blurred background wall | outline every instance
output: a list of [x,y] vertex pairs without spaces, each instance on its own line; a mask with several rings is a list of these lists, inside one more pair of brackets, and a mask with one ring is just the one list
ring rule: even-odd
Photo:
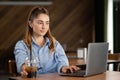
[[[94,29],[95,23],[95,9],[94,0],[37,0],[40,1],[50,1],[53,3],[50,5],[41,5],[48,9],[50,13],[50,26],[52,33],[57,40],[59,41],[66,51],[76,51],[78,47],[79,48],[87,47],[87,44],[90,42],[94,42],[95,40],[95,27]],[[14,56],[13,52],[15,44],[18,40],[22,39],[24,35],[27,22],[27,20],[28,14],[30,10],[34,5],[0,5],[0,71],[7,71],[7,66],[8,59],[14,59]],[[21,1],[19,0],[18,0],[16,1]],[[32,0],[34,1],[36,0]],[[6,67],[4,67],[5,65]]]

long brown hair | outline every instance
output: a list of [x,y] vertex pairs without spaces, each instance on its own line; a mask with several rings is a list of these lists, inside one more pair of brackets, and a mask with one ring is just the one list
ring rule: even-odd
[[[49,16],[49,13],[47,9],[43,7],[37,6],[38,7],[34,7],[29,14],[28,19],[26,31],[24,38],[25,39],[23,39],[29,49],[31,48],[32,39],[31,41],[33,33],[33,29],[29,26],[28,22],[31,21],[35,20],[33,19],[35,18],[40,14],[45,14]],[[48,37],[50,41],[50,45],[49,46],[50,52],[53,52],[54,51],[55,41],[51,33],[50,28],[49,29],[45,35],[44,37]]]

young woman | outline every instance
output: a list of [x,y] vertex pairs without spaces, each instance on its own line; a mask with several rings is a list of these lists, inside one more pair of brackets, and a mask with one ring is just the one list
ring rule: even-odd
[[28,19],[28,25],[26,29],[26,33],[24,39],[17,42],[15,46],[14,52],[16,60],[17,68],[18,73],[21,73],[22,77],[23,76],[29,75],[28,74],[25,68],[26,68],[25,61],[26,57],[29,57],[30,55],[30,49],[32,53],[32,56],[34,56],[38,57],[38,61],[39,59],[37,74],[51,73],[58,72],[62,72],[64,73],[68,71],[66,70],[70,70],[72,72],[74,70],[78,70],[79,68],[75,66],[69,66],[69,63],[64,51],[62,47],[58,41],[53,37],[50,31],[50,26],[49,28],[50,20],[49,14],[47,10],[48,9],[46,9],[42,7],[38,6],[34,8],[33,8],[30,13]]

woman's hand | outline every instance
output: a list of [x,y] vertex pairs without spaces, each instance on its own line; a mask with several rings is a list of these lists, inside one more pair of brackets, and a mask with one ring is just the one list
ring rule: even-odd
[[26,70],[26,65],[24,64],[22,65],[22,69],[21,76],[23,77],[27,77],[28,74]]
[[76,66],[64,66],[61,68],[61,72],[64,73],[70,72],[71,73],[75,71],[80,70],[80,68]]

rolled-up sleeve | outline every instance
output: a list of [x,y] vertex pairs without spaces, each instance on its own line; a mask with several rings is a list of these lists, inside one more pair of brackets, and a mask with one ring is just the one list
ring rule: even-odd
[[58,41],[56,44],[56,48],[55,52],[57,52],[54,54],[57,54],[58,65],[57,69],[58,73],[59,73],[63,65],[64,66],[69,66],[68,58],[67,57],[64,50]]
[[25,45],[23,41],[18,41],[15,46],[14,52],[16,61],[17,71],[19,74],[21,71],[21,67],[25,60],[27,56],[27,50]]

